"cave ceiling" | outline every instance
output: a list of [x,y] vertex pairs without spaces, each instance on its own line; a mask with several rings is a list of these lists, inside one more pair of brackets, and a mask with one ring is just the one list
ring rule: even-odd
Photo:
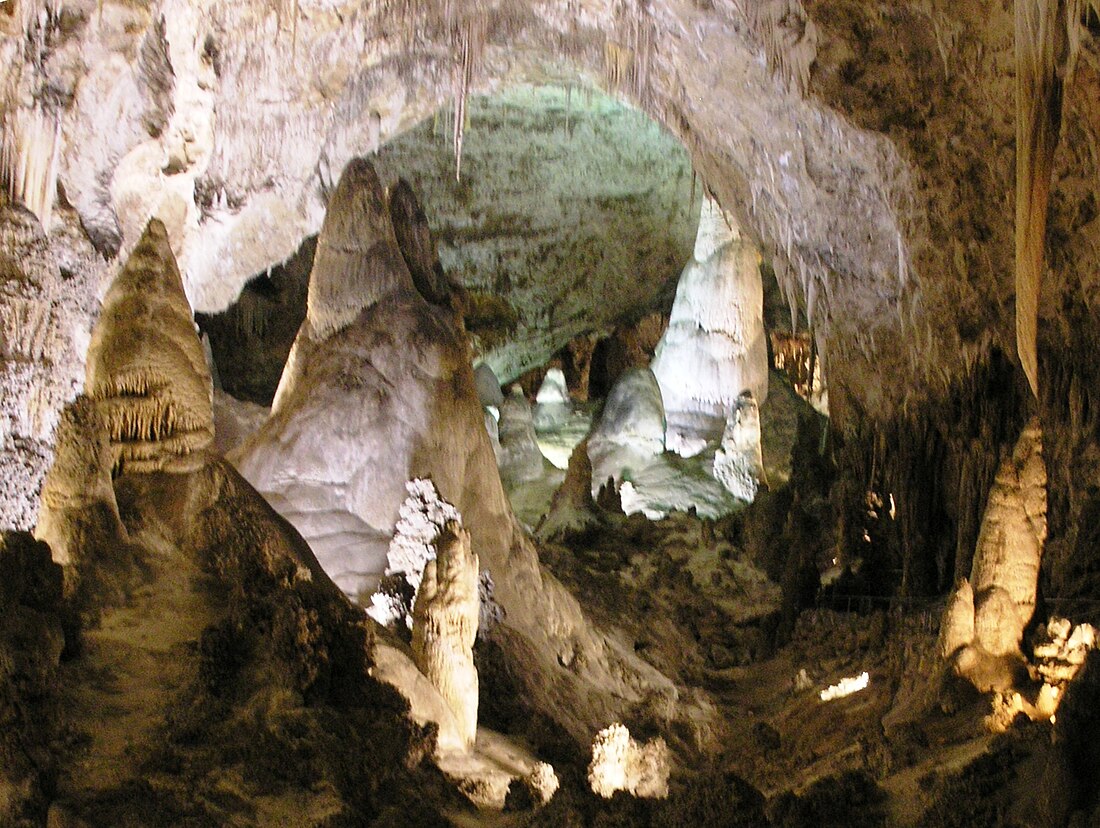
[[[195,310],[218,311],[233,301],[248,278],[289,257],[320,226],[327,191],[349,158],[375,150],[435,113],[465,108],[467,93],[490,93],[522,83],[597,86],[646,113],[682,142],[701,181],[760,244],[788,298],[810,319],[829,375],[834,410],[881,415],[944,390],[995,348],[1013,353],[1012,209],[1013,149],[1012,10],[999,4],[895,3],[871,7],[845,2],[688,3],[506,2],[459,6],[428,3],[297,2],[271,5],[252,2],[43,3],[19,0],[4,37],[5,141],[16,146],[34,144],[50,169],[50,133],[57,135],[55,164],[61,202],[75,206],[87,234],[107,257],[130,249],[151,214],[165,221]],[[1076,72],[1066,90],[1064,137],[1056,162],[1050,233],[1052,270],[1039,307],[1052,342],[1065,341],[1056,310],[1069,303],[1094,313],[1098,248],[1095,216],[1097,47],[1087,35]],[[452,133],[474,176],[478,167],[477,103],[471,104],[471,134]]]

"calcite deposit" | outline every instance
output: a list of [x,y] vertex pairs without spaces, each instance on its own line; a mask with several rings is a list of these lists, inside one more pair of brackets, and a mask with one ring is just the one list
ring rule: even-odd
[[[1096,0],[849,3],[844,0],[488,0],[476,3],[390,0],[0,0],[0,824],[21,826],[228,825],[882,825],[1096,825],[1100,684],[1095,639],[1100,598],[1100,152],[1100,6]],[[822,700],[790,683],[795,675],[858,692]],[[392,611],[384,627],[370,618],[379,595]]]

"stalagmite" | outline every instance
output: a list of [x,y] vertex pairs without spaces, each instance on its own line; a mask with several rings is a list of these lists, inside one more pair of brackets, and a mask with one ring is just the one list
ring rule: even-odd
[[483,406],[499,408],[504,401],[504,397],[499,380],[490,365],[481,362],[474,370],[474,377],[479,399]]
[[[507,657],[523,664],[523,694],[577,738],[618,715],[621,699],[638,699],[634,686],[665,685],[665,681],[631,652],[621,652],[585,617],[577,601],[539,564],[536,550],[513,514],[501,483],[474,379],[467,340],[453,310],[430,303],[418,292],[394,237],[389,212],[383,209],[380,187],[368,161],[359,158],[347,165],[333,194],[317,246],[305,317],[284,370],[272,414],[258,432],[230,455],[243,474],[306,537],[321,564],[347,594],[366,604],[388,567],[387,554],[410,479],[431,479],[441,497],[458,509],[483,566],[490,571],[500,619],[493,637]],[[501,437],[506,442],[506,416],[502,416]]]
[[205,451],[213,442],[212,388],[206,359],[193,319],[164,225],[154,218],[109,289],[88,350],[86,393],[97,403],[110,435],[116,472],[191,471],[206,462]]
[[720,438],[726,421],[726,412],[735,405],[742,391],[750,391],[760,405],[766,400],[768,376],[767,351],[763,321],[763,289],[759,270],[760,254],[741,234],[739,228],[717,203],[708,199],[703,204],[693,257],[681,274],[669,325],[657,349],[652,366],[662,393],[667,421],[665,447],[684,456],[692,456]]
[[559,427],[567,421],[571,412],[569,395],[564,374],[560,368],[551,368],[545,376],[536,396],[536,405],[533,412],[535,430],[551,430]]
[[547,464],[539,448],[535,432],[532,410],[518,385],[513,385],[500,407],[500,417],[498,422],[499,438],[501,448],[499,460],[500,473],[506,487],[540,478],[545,473]]
[[437,305],[448,306],[460,312],[462,303],[462,290],[448,280],[439,261],[436,248],[426,216],[411,186],[401,178],[390,190],[388,197],[389,210],[398,246],[418,291],[430,302]]
[[373,167],[365,161],[355,160],[346,167],[329,205],[318,241],[309,283],[307,302],[307,320],[310,340],[320,340],[328,337],[350,324],[360,312],[395,291],[407,288],[412,280],[394,232],[385,191]]
[[471,746],[476,738],[478,699],[478,676],[473,661],[473,647],[479,623],[479,556],[472,551],[470,535],[455,521],[449,521],[435,542],[436,558],[426,563],[413,608],[412,647],[416,664],[439,691],[458,720],[460,733]]
[[761,482],[766,484],[761,450],[759,409],[750,392],[744,392],[731,411],[723,434],[720,446],[715,455],[712,473],[733,495],[748,502],[753,502]]
[[1041,434],[1038,421],[1033,419],[1023,430],[1011,456],[1002,463],[989,495],[976,550],[971,575],[975,604],[975,643],[997,656],[1014,651],[1034,610],[1040,561],[1047,532],[1046,517],[1046,494],[1047,476],[1042,454]]
[[598,733],[592,747],[592,758],[588,770],[588,779],[593,792],[608,799],[617,791],[625,791],[640,798],[662,798],[668,796],[669,754],[666,743],[659,737],[643,744],[636,741],[632,738],[627,727],[616,722]]
[[1013,664],[1021,661],[1021,638],[1034,612],[1040,563],[1047,532],[1047,476],[1042,454],[1041,430],[1035,417],[1023,429],[1010,457],[1002,462],[987,500],[969,580],[962,578],[950,599],[941,624],[939,647],[941,655],[953,661],[955,669],[981,689],[1005,690],[1013,684]]
[[[657,455],[663,451],[666,419],[661,389],[649,368],[636,368],[624,372],[609,393],[599,422],[590,439],[589,451],[595,465],[599,465],[604,455],[620,448],[627,448],[647,456]],[[597,480],[604,481],[604,476],[597,476]]]
[[974,637],[974,595],[969,581],[965,578],[960,580],[948,601],[940,627],[939,646],[941,658],[951,658],[960,648],[970,644]]
[[566,541],[600,525],[601,521],[592,492],[592,468],[588,452],[588,440],[583,438],[577,445],[571,454],[563,483],[554,493],[548,513],[538,527],[536,534],[542,540]]

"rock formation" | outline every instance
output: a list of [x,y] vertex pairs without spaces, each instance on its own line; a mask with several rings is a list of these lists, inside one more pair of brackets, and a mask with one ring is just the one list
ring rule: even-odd
[[761,433],[760,412],[751,392],[743,392],[729,414],[720,445],[715,455],[713,466],[714,477],[736,497],[747,502],[753,501],[761,484],[766,484],[761,448]]
[[191,471],[206,461],[202,453],[211,446],[214,436],[211,383],[206,360],[163,223],[153,218],[108,292],[88,350],[86,394],[95,401],[108,427],[116,472]]
[[467,345],[452,311],[427,302],[416,289],[395,241],[381,187],[369,163],[358,159],[347,166],[333,195],[318,244],[306,317],[282,378],[271,418],[234,455],[242,472],[312,543],[320,561],[347,593],[368,597],[387,566],[386,554],[409,479],[431,478],[442,497],[459,509],[483,567],[492,572],[495,594],[504,614],[498,632],[508,658],[522,658],[524,691],[531,706],[546,712],[577,738],[623,699],[636,697],[642,687],[667,685],[666,679],[593,629],[572,597],[540,568],[535,549],[514,518],[500,482],[475,384]]
[[640,798],[663,798],[668,795],[669,757],[667,745],[660,737],[643,744],[633,740],[626,726],[616,723],[598,732],[592,746],[592,759],[588,769],[588,780],[593,792],[608,799],[617,791],[625,791]]
[[426,564],[436,556],[436,543],[448,522],[461,523],[461,516],[453,505],[442,499],[431,480],[415,479],[406,484],[408,496],[401,506],[393,537],[387,552],[386,576],[379,590],[372,595],[368,613],[383,626],[390,626],[399,621],[411,627],[412,600],[419,588]]
[[652,518],[659,518],[671,512],[695,510],[701,516],[716,518],[739,507],[742,503],[713,476],[713,456],[686,459],[664,450],[665,428],[666,423],[660,387],[650,369],[630,369],[622,375],[609,395],[600,418],[588,441],[594,491],[610,481],[620,484],[621,505],[627,514],[642,512]]
[[1046,536],[1046,472],[1038,423],[1033,419],[1023,428],[1011,456],[1001,464],[988,499],[969,580],[961,580],[948,603],[941,626],[940,651],[946,657],[954,659],[955,669],[982,689],[1007,687],[1013,679],[1005,673],[1012,661],[1022,658],[1020,650],[1023,632],[1034,612],[1041,557]]
[[974,638],[974,599],[973,590],[968,579],[962,578],[956,586],[950,597],[941,622],[939,641],[939,651],[942,658],[949,659],[957,653],[960,648],[970,645]]
[[568,419],[571,412],[570,397],[562,368],[550,368],[543,379],[536,396],[536,404],[533,414],[534,428],[539,431],[560,428]]
[[542,478],[549,466],[538,445],[531,407],[518,384],[513,384],[500,408],[500,418],[498,422],[498,431],[500,446],[499,465],[501,478],[507,488]]
[[473,744],[477,731],[478,677],[473,661],[473,646],[478,630],[480,602],[478,598],[479,568],[478,556],[471,548],[470,535],[455,521],[448,521],[435,541],[436,557],[426,563],[413,606],[412,647],[417,665],[444,697],[458,721],[461,734],[469,745]]
[[0,532],[0,824],[15,826],[44,825],[47,805],[53,797],[58,763],[49,744],[59,736],[58,710],[55,699],[62,651],[66,643],[62,623],[62,568],[51,561],[49,548],[24,532]]
[[665,414],[661,389],[652,372],[647,368],[637,368],[624,372],[610,392],[604,405],[599,422],[593,432],[590,442],[590,452],[594,459],[612,446],[629,447],[643,455],[655,455],[664,452]]
[[[62,274],[55,240],[52,244],[31,212],[0,201],[0,468],[0,527],[28,530],[34,527],[42,484],[52,459],[54,434],[63,407],[78,394],[83,374],[82,350],[94,301],[94,285],[87,284],[88,272]],[[69,258],[77,258],[78,250],[69,252]],[[63,261],[69,267],[75,267],[73,261]]]
[[569,541],[602,524],[593,495],[592,467],[586,438],[578,443],[570,456],[565,479],[553,495],[549,510],[535,533],[540,540]]
[[[35,537],[48,543],[54,561],[64,568],[66,593],[71,596],[76,592],[85,576],[92,575],[96,587],[85,584],[85,592],[96,592],[101,600],[118,599],[125,573],[119,572],[119,564],[124,562],[128,537],[120,518],[111,478],[114,457],[106,424],[96,403],[85,396],[80,396],[64,410],[57,432],[54,461],[46,477],[37,524],[34,531]],[[82,596],[76,603],[86,610],[87,596]],[[104,594],[113,579],[113,594]]]
[[763,298],[759,251],[742,237],[738,223],[713,200],[706,199],[702,209],[693,257],[681,274],[671,318],[651,365],[661,389],[668,421],[665,445],[683,456],[698,454],[708,442],[719,440],[729,410],[747,389],[761,405],[766,400],[768,376],[767,347],[763,322]]
[[484,362],[477,365],[473,372],[479,400],[483,406],[499,408],[504,401],[504,397],[499,380],[489,364]]
[[222,390],[215,389],[213,397],[213,415],[215,430],[214,448],[217,453],[223,455],[227,454],[256,432],[270,413],[269,409],[255,403],[239,400]]
[[436,248],[426,216],[411,186],[403,179],[399,179],[389,192],[389,204],[390,216],[398,245],[410,274],[417,289],[425,299],[434,304],[449,307],[461,314],[465,305],[464,292],[461,288],[448,280],[439,261]]
[[1033,419],[1023,429],[1011,456],[1002,463],[989,495],[972,567],[971,578],[975,604],[975,643],[997,656],[1018,650],[1023,629],[1030,620],[1034,610],[1041,557],[1047,534],[1047,474],[1042,454],[1042,439],[1038,421]]

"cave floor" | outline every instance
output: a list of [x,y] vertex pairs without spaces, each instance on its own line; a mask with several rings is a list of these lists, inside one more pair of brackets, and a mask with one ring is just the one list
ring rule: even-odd
[[[780,605],[778,590],[722,532],[723,526],[679,514],[655,523],[637,516],[613,519],[611,528],[577,540],[571,547],[544,545],[541,556],[551,570],[576,594],[592,618],[634,644],[635,650],[679,685],[682,695],[704,693],[718,711],[711,745],[681,766],[685,773],[713,766],[737,774],[770,798],[789,792],[800,794],[818,782],[853,772],[865,773],[877,783],[885,799],[881,804],[887,826],[924,825],[923,814],[955,776],[987,751],[995,738],[984,724],[990,709],[988,698],[952,684],[946,694],[936,645],[940,607],[934,605],[905,611],[840,612],[822,607],[801,612],[789,642],[773,653],[767,651],[764,631]],[[868,687],[845,697],[823,702],[818,694],[828,686],[867,671]],[[480,824],[511,824],[498,814]]]

